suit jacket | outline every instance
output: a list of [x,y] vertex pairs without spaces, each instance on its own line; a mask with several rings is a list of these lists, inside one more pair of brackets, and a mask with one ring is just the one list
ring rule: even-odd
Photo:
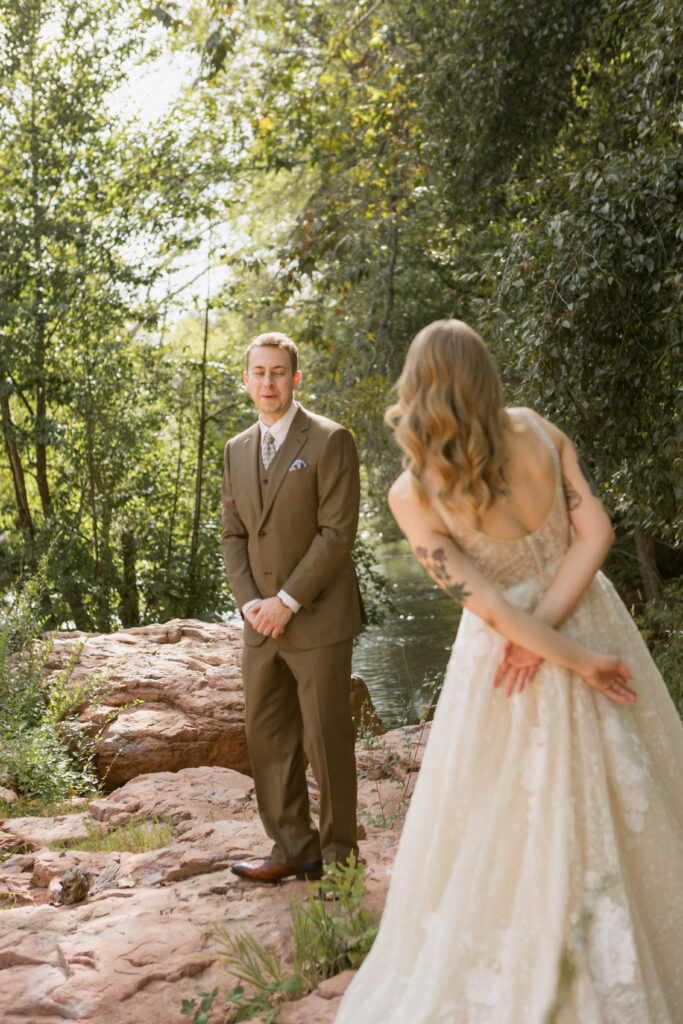
[[[356,635],[362,627],[364,616],[355,570],[350,555],[357,528],[360,493],[358,458],[351,434],[339,424],[299,407],[285,440],[268,471],[262,502],[259,474],[263,472],[260,461],[260,430],[258,422],[226,443],[222,498],[222,547],[230,586],[240,608],[251,599],[276,595],[281,588],[303,606],[291,617],[284,634],[295,646],[305,649],[336,643]],[[245,620],[244,642],[255,646],[266,639]]]

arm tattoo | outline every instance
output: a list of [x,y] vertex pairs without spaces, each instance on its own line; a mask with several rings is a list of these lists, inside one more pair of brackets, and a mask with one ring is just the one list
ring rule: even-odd
[[590,491],[593,496],[599,498],[600,496],[596,486],[580,455],[578,455],[578,463],[581,471],[589,486]]
[[569,511],[572,511],[578,507],[582,500],[581,496],[575,489],[567,478],[563,476],[563,485],[567,506]]
[[463,583],[452,582],[450,574],[446,565],[446,555],[442,548],[435,549],[430,556],[426,548],[418,546],[414,549],[416,557],[422,566],[437,583],[452,596],[457,603],[462,604],[470,594],[465,588]]

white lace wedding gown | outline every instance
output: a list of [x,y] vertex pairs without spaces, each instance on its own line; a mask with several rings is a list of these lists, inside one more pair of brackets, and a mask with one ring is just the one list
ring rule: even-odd
[[[510,700],[491,686],[501,654],[502,638],[471,613],[464,612],[396,858],[381,928],[373,949],[343,998],[335,1024],[681,1024],[683,1020],[683,728],[664,684],[630,616],[609,581],[600,572],[560,629],[587,647],[619,655],[630,668],[638,698],[634,705],[614,704],[572,673],[546,661],[529,688]],[[447,524],[456,541],[512,602],[531,610],[551,580],[570,538],[557,449],[544,429],[529,419],[553,454],[558,479],[553,507],[542,527],[519,541],[494,540],[448,517]]]

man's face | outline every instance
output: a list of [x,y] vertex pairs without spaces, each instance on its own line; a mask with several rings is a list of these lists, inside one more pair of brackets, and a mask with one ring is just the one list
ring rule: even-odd
[[292,403],[294,390],[301,380],[300,370],[293,374],[289,353],[284,349],[268,346],[258,346],[250,352],[248,369],[243,376],[244,382],[266,425],[272,425],[287,412]]

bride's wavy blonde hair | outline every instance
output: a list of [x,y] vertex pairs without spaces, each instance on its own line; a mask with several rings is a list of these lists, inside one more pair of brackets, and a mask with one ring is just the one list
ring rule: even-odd
[[404,452],[404,464],[411,474],[420,500],[427,501],[427,494],[422,479],[426,467],[435,469],[442,482],[439,497],[446,505],[453,507],[467,503],[478,513],[489,508],[505,485],[503,470],[506,454],[504,434],[509,419],[503,405],[502,388],[495,362],[479,335],[463,321],[452,319],[434,321],[418,333],[409,347],[402,373],[397,382],[398,402],[388,409],[385,417]]

